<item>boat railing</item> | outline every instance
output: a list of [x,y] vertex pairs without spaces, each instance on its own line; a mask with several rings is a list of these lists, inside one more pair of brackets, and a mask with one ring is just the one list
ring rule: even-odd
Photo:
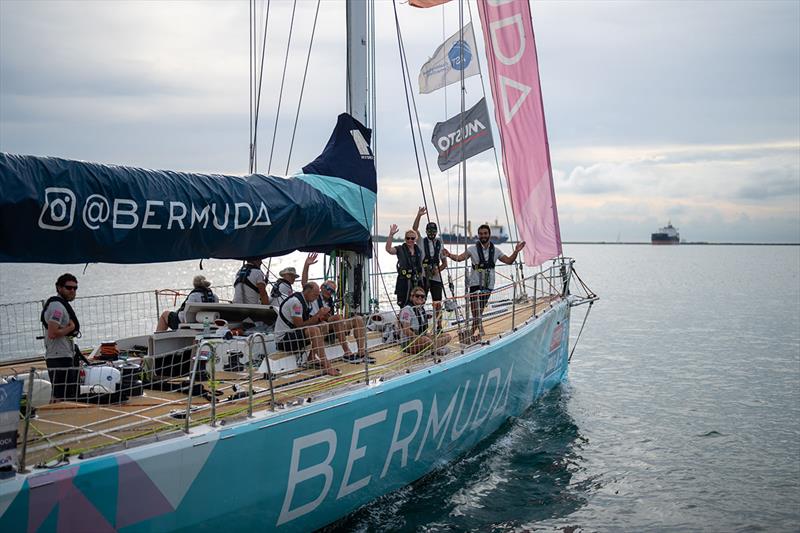
[[[259,332],[239,340],[198,334],[191,346],[156,355],[122,358],[117,360],[50,370],[31,366],[0,377],[25,381],[26,398],[20,421],[19,472],[34,464],[45,468],[63,463],[73,456],[87,457],[192,432],[193,426],[225,424],[245,417],[265,416],[402,375],[461,356],[509,334],[571,294],[567,285],[573,277],[571,260],[561,260],[526,278],[515,270],[511,282],[498,287],[487,295],[484,312],[466,322],[467,308],[475,305],[475,300],[461,295],[450,299],[455,303],[442,310],[442,329],[420,333],[403,331],[395,313],[389,312],[380,329],[370,320],[348,324],[347,331],[319,331],[320,339],[308,335],[309,344],[318,341],[325,349],[325,360],[316,361],[306,346],[281,353],[275,343],[279,336]],[[363,334],[363,358],[348,362],[343,359],[342,339],[346,341],[355,355],[359,352],[358,339]],[[431,306],[426,307],[432,325],[437,321]],[[397,334],[385,331],[391,322]],[[471,337],[473,325],[481,335]]]

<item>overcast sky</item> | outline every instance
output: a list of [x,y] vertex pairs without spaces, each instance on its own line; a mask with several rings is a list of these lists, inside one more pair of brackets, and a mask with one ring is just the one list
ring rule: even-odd
[[[533,14],[563,240],[645,241],[651,232],[671,219],[686,240],[800,242],[800,1],[746,2],[532,2]],[[60,157],[151,168],[244,174],[247,169],[249,125],[248,2],[56,2],[0,0],[0,151]],[[299,0],[271,172],[279,175],[297,169],[320,153],[338,114],[345,109],[344,3],[323,1],[291,161],[287,157],[316,1]],[[402,88],[392,3],[377,1],[377,138],[380,232],[385,234],[390,223],[408,224],[422,199]],[[259,172],[267,172],[292,3],[272,0],[259,133]],[[402,3],[397,6],[408,62],[414,78],[436,47],[459,27],[455,1],[444,7],[418,11]],[[458,221],[457,177],[438,173],[430,137],[434,123],[458,113],[458,91],[454,88],[415,96],[442,225]],[[490,152],[469,161],[469,217],[475,222],[504,217],[494,155]],[[478,77],[467,80],[467,106],[471,106],[484,94]]]

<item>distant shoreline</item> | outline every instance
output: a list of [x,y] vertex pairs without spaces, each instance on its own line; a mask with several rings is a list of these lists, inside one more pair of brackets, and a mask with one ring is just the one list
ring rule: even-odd
[[690,245],[726,246],[800,246],[800,243],[779,243],[757,242],[706,242],[702,241],[690,242],[682,242],[678,244],[665,244],[653,245],[652,243],[644,241],[640,242],[625,242],[603,241],[563,241],[563,244],[588,244],[611,245],[643,245],[664,247]]
[[[606,245],[637,245],[660,246],[668,247],[672,246],[691,245],[726,246],[800,246],[800,242],[790,243],[747,242],[706,242],[704,241],[682,242],[676,245],[672,244],[667,244],[653,245],[650,241],[628,242],[604,241],[563,241],[563,243],[568,245],[577,244]],[[378,235],[375,242],[386,242],[386,236]],[[508,241],[502,244],[515,244],[515,241]]]

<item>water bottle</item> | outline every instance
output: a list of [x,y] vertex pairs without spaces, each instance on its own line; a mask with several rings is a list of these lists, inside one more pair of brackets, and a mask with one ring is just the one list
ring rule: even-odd
[[203,335],[206,336],[210,334],[210,322],[208,316],[206,316],[205,318],[204,316],[203,327]]

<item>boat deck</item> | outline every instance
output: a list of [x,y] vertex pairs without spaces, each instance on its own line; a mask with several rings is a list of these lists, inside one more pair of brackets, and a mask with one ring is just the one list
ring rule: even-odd
[[[254,368],[245,367],[242,371],[215,371],[213,378],[201,371],[191,390],[189,376],[163,378],[159,386],[146,385],[142,394],[119,403],[102,404],[70,401],[55,401],[37,408],[29,424],[25,465],[51,464],[71,455],[89,456],[174,436],[192,426],[209,423],[219,425],[243,418],[254,411],[280,411],[363,386],[368,381],[382,380],[462,355],[482,343],[490,343],[553,305],[559,295],[536,300],[524,300],[512,307],[510,300],[500,306],[492,301],[483,319],[484,334],[479,344],[461,344],[455,322],[444,331],[451,335],[448,354],[435,355],[428,351],[414,355],[406,353],[398,343],[382,344],[379,332],[368,332],[368,352],[375,360],[374,364],[353,364],[334,358],[338,345],[330,349],[331,365],[342,373],[338,376],[327,376],[321,369],[300,369],[269,375]],[[45,369],[44,360],[34,364],[0,365],[0,376],[26,375],[32,368]],[[277,352],[268,354],[271,361],[289,354]],[[25,419],[20,421],[19,436],[23,439]],[[351,334],[348,340],[354,349],[355,343]],[[190,409],[189,422],[185,419]]]

